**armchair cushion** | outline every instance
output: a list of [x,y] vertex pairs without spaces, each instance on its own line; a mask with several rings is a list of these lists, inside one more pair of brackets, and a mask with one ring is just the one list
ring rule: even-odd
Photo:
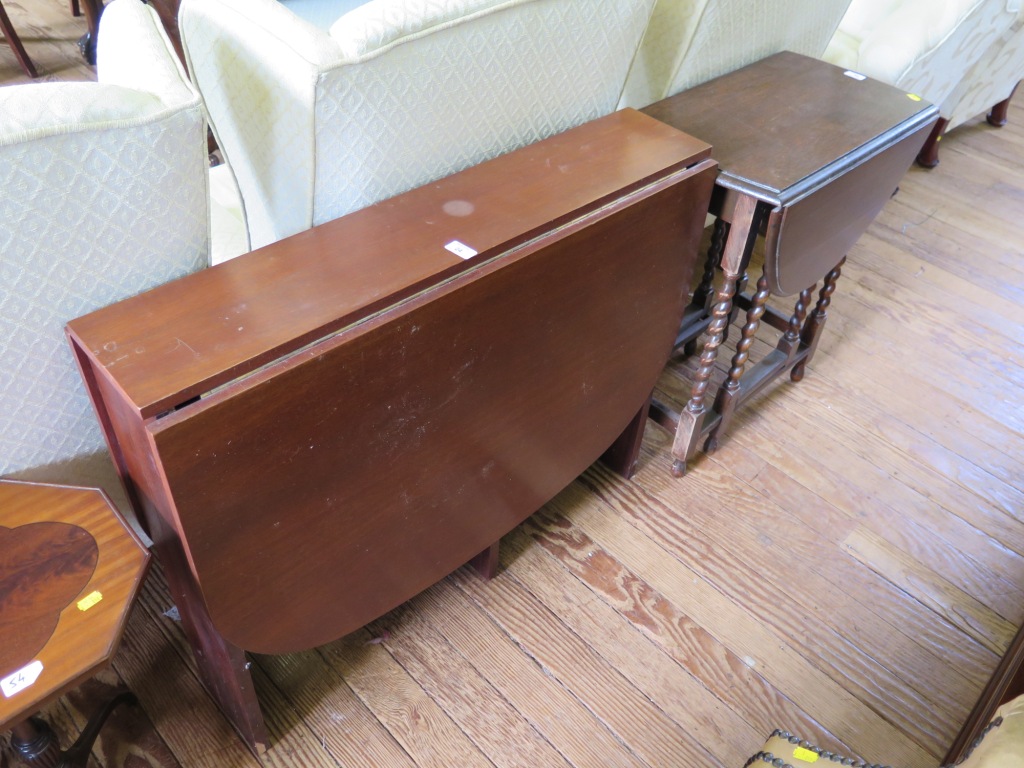
[[1012,22],[1015,14],[1007,5],[1017,0],[853,0],[824,56],[830,62],[862,73],[924,98],[939,106],[944,117],[948,117],[947,98],[969,69]]

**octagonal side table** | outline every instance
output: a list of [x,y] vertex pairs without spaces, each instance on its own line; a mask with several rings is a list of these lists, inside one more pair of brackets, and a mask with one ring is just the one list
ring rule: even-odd
[[121,640],[129,611],[148,568],[150,552],[101,490],[0,480],[0,730],[12,729],[12,744],[27,762],[84,767],[99,729],[114,707],[133,698],[129,693],[120,694],[99,710],[91,719],[74,745],[58,755],[54,733],[43,721],[31,716],[50,702],[86,680],[109,664]]

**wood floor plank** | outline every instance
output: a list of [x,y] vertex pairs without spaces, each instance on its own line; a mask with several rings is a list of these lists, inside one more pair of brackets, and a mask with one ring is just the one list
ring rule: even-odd
[[[748,749],[736,749],[747,733],[755,743],[759,737],[726,707],[698,685],[688,685],[685,694],[678,690],[662,695],[646,686],[636,687],[638,672],[624,655],[617,659],[625,665],[613,664],[566,626],[565,617],[555,612],[514,578],[521,568],[518,559],[504,576],[486,584],[471,578],[458,580],[459,587],[489,616],[557,680],[582,701],[590,702],[588,708],[648,765],[657,766],[678,762],[713,765],[720,764],[701,744],[716,744],[726,756],[733,749],[735,754],[721,762],[724,767],[746,760]],[[665,711],[668,701],[677,696],[693,705],[685,729]],[[605,646],[610,655],[622,653]],[[687,675],[678,679],[688,682],[692,679]],[[652,656],[654,649],[646,649]]]
[[856,558],[946,618],[950,622],[997,654],[1004,653],[1016,632],[1016,626],[1000,617],[981,603],[946,580],[934,570],[914,560],[901,551],[891,546],[881,537],[862,528],[847,537],[844,545]]
[[[733,602],[690,566],[682,563],[604,504],[597,505],[579,484],[574,484],[552,502],[551,506],[674,604],[685,605],[691,617],[734,653],[743,659],[773,685],[784,686],[791,699],[805,711],[814,712],[821,721],[832,724],[837,736],[856,750],[863,748],[865,755],[878,748],[892,756],[892,762],[911,766],[932,766],[936,758],[921,746],[909,740],[900,729],[888,723],[830,676],[801,654],[798,646],[777,633],[775,628],[759,621],[750,622],[748,606]],[[874,744],[857,743],[856,735],[871,733]]]
[[416,765],[385,727],[315,650],[283,656],[260,656],[258,665],[298,712],[305,725],[340,765],[378,765],[399,768]]
[[[730,716],[746,718],[744,726],[723,720],[731,728],[709,740],[725,743],[733,740],[754,745],[783,722],[790,730],[827,735],[839,742],[828,730],[792,702],[746,663],[686,615],[684,606],[676,606],[625,567],[570,522],[545,510],[534,515],[522,529],[561,566],[568,569],[602,601],[579,595],[580,587],[559,577],[557,569],[534,547],[522,547],[522,534],[510,534],[501,544],[515,552],[517,572],[525,572],[533,589],[544,585],[542,592],[548,605],[556,598],[571,607],[559,607],[558,614],[571,621],[578,634],[593,639],[601,653],[619,669],[628,670],[635,683],[681,725],[702,720],[689,682],[679,680],[679,670],[652,661],[656,655],[633,635],[642,634],[708,690],[736,713]],[[719,718],[709,719],[708,725],[715,728]]]
[[441,768],[452,765],[484,768],[492,764],[437,704],[423,690],[381,644],[371,642],[374,638],[364,629],[321,648],[319,652],[363,701],[417,765]]
[[[653,540],[693,564],[698,573],[735,601],[746,600],[747,610],[799,648],[805,644],[815,649],[815,663],[897,724],[927,748],[938,751],[938,743],[957,716],[946,703],[933,697],[929,707],[922,689],[928,688],[917,674],[897,674],[901,662],[879,663],[883,647],[886,658],[909,663],[921,658],[913,632],[887,622],[873,612],[860,611],[861,623],[856,633],[849,631],[836,617],[858,611],[857,601],[873,583],[861,577],[863,568],[842,568],[842,559],[815,554],[824,551],[801,525],[787,525],[782,509],[763,510],[753,491],[740,497],[736,484],[731,484],[729,508],[715,514],[677,515],[674,504],[651,497],[640,503],[622,498],[632,490],[607,473],[592,470],[583,477],[588,489],[616,506],[617,511]],[[698,509],[713,509],[708,497],[695,493],[695,489],[686,495]],[[667,478],[659,493],[671,492],[675,478]],[[884,596],[878,591],[871,594],[871,607]],[[707,477],[713,468],[707,465],[700,470]],[[768,527],[757,525],[755,518],[767,520]],[[928,714],[927,723],[916,718],[918,714]],[[722,496],[722,484],[717,486],[715,496]],[[780,590],[779,584],[788,584],[788,591]],[[646,482],[658,483],[657,475]]]
[[[901,512],[897,509],[882,523],[887,535],[894,536],[902,547],[924,561],[936,562],[937,567],[956,565],[965,590],[1000,611],[1002,616],[1018,622],[1024,615],[1024,594],[1018,585],[1024,580],[1024,558],[975,526],[971,521],[982,523],[1024,506],[1024,496],[910,429],[901,422],[880,412],[874,419],[873,429],[866,432],[858,422],[863,400],[847,396],[845,388],[817,376],[808,376],[799,386],[785,392],[783,397],[764,403],[758,415],[764,428],[799,419],[822,426],[834,441],[843,441],[842,465],[859,459],[896,478],[909,490],[917,492],[919,500],[909,496],[903,509],[912,505],[921,512],[914,519],[893,526]],[[988,488],[981,499],[975,489]],[[816,408],[821,402],[829,402],[829,408]]]
[[405,604],[369,626],[369,632],[380,640],[406,671],[443,709],[494,765],[503,768],[515,768],[521,765],[530,765],[568,768],[569,762],[484,678],[412,604]]
[[479,672],[488,679],[515,708],[574,766],[644,766],[644,762],[610,732],[606,726],[587,707],[555,680],[530,656],[522,652],[517,644],[447,581],[428,590],[412,602],[425,612],[426,617]]

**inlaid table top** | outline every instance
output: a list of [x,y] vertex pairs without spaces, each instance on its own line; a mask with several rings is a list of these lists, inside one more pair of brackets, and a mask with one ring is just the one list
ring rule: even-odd
[[87,679],[111,660],[123,633],[130,606],[142,582],[151,554],[101,490],[0,480],[0,694],[0,731],[17,724],[60,695]]

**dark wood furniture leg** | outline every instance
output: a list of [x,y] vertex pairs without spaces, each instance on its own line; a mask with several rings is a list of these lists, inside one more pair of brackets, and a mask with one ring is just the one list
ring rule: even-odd
[[171,596],[179,612],[183,628],[190,642],[202,681],[225,715],[251,750],[258,756],[266,752],[269,742],[264,720],[254,688],[250,670],[251,666],[243,650],[228,642],[215,628],[205,608],[201,592],[192,575],[179,541],[166,528],[162,521],[153,529],[154,548],[164,568]]
[[125,691],[113,697],[92,715],[76,741],[66,750],[60,751],[56,737],[49,725],[39,718],[31,718],[12,728],[11,744],[23,761],[33,766],[60,768],[86,768],[96,739],[103,726],[116,707],[123,704],[137,705],[137,700],[133,693]]
[[795,382],[801,381],[804,375],[807,363],[812,359],[827,319],[827,310],[841,273],[841,269],[847,258],[843,257],[837,265],[827,275],[814,310],[806,322],[801,335],[801,345],[806,351],[801,358],[793,367],[791,373],[791,380]]
[[769,293],[767,279],[763,274],[758,280],[756,292],[752,299],[741,334],[726,382],[719,390],[716,398],[715,409],[720,415],[720,420],[710,433],[706,448],[709,453],[717,451],[719,434],[727,430],[737,405],[741,391],[743,371],[749,356],[749,351],[764,312]]
[[994,105],[988,114],[986,119],[989,124],[995,127],[1003,127],[1007,123],[1009,106],[1018,86],[1015,86],[1014,89],[1006,99]]
[[23,761],[31,765],[48,766],[55,765],[59,751],[59,746],[55,735],[50,727],[44,720],[34,717],[26,720],[12,728],[11,739],[11,745]]
[[82,9],[86,17],[87,23],[87,32],[78,40],[78,46],[87,62],[92,65],[96,65],[96,48],[100,18],[103,10],[102,0],[79,0]]
[[651,398],[650,396],[624,431],[601,457],[601,461],[610,469],[626,479],[630,479],[635,473],[637,469],[644,431],[651,405]]
[[723,249],[729,230],[729,224],[720,218],[716,218],[713,227],[713,232],[701,280],[694,293],[688,315],[696,318],[700,331],[696,330],[685,320],[676,341],[676,346],[683,346],[684,355],[688,357],[697,352],[697,341],[700,333],[707,324],[707,319],[713,306],[715,274],[721,262]]
[[939,149],[939,145],[948,124],[948,120],[944,118],[940,118],[935,125],[920,151],[917,157],[917,163],[921,166],[927,168],[935,168],[939,163],[938,153]]
[[705,401],[718,350],[724,340],[726,330],[733,308],[733,298],[758,234],[760,219],[757,199],[744,195],[738,199],[729,235],[725,243],[722,260],[723,284],[716,295],[710,323],[707,330],[708,336],[701,354],[699,367],[695,375],[690,399],[679,417],[672,448],[673,463],[671,472],[677,477],[684,476],[687,461],[696,452],[698,443],[703,433],[707,407]]
[[787,328],[778,342],[777,349],[786,356],[786,365],[792,365],[800,348],[801,332],[815,286],[812,285],[799,294]]
[[496,542],[471,560],[470,564],[477,573],[483,580],[488,581],[494,578],[497,574],[499,566],[500,548],[500,542]]
[[71,0],[70,2],[71,12],[74,17],[78,17],[82,15],[79,0]]
[[13,27],[9,17],[4,8],[2,2],[0,2],[0,28],[7,42],[12,49],[22,69],[29,77],[34,78],[38,76],[35,68],[25,49]]

